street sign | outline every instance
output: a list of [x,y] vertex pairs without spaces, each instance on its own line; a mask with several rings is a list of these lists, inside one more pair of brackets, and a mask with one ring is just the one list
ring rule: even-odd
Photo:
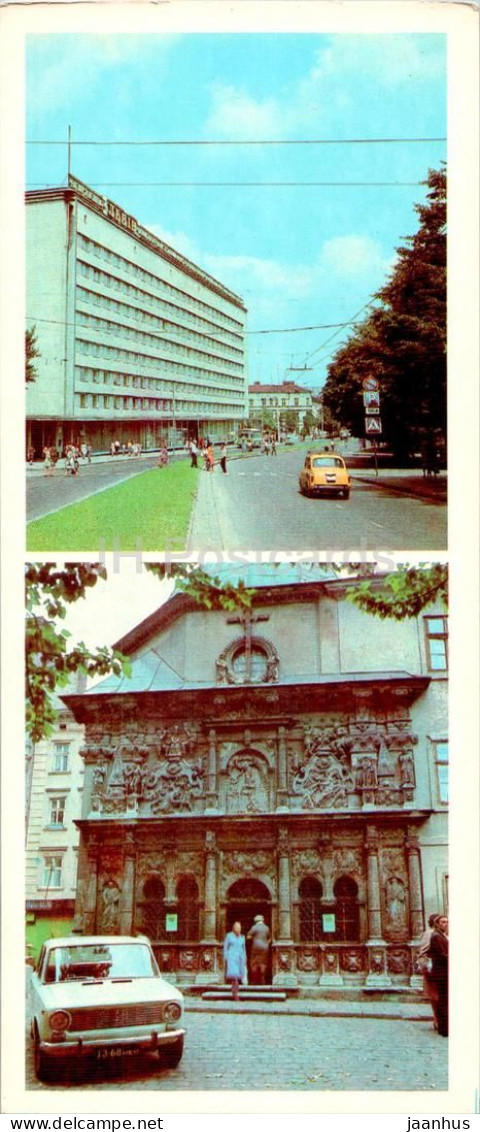
[[365,431],[367,435],[381,435],[382,431],[382,424],[379,416],[366,416],[365,421]]
[[362,381],[362,386],[365,391],[377,391],[379,388],[379,382],[377,378],[373,377],[367,377]]
[[374,415],[379,413],[380,407],[380,394],[376,391],[364,391],[363,396],[363,400],[366,413],[369,413]]

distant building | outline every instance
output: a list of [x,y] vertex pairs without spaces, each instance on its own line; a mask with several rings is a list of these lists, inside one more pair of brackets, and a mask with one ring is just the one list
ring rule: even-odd
[[72,923],[75,903],[79,833],[75,822],[81,814],[84,768],[84,764],[79,752],[83,744],[84,728],[78,724],[61,699],[55,702],[59,712],[53,733],[50,737],[27,749],[26,893],[27,943],[32,953],[36,954],[43,940],[51,935],[60,935],[69,930]]
[[[188,596],[178,593],[117,643],[131,660],[131,676],[111,677],[83,694],[64,697],[79,724],[85,725],[85,768],[75,927],[87,933],[144,931],[153,941],[163,970],[182,983],[223,982],[222,943],[225,932],[237,918],[247,930],[257,914],[263,915],[273,934],[269,980],[311,994],[327,988],[407,989],[422,986],[416,968],[416,951],[429,912],[446,910],[448,898],[447,829],[447,621],[443,610],[432,606],[424,615],[402,621],[381,620],[363,612],[346,599],[355,580],[304,577],[258,565],[245,572],[245,583],[256,588],[252,609],[237,613],[201,608]],[[116,888],[114,907],[103,895]]]
[[165,243],[118,206],[71,176],[68,186],[28,192],[26,225],[27,329],[35,327],[39,356],[35,359],[36,381],[27,386],[27,442],[40,458],[44,444],[89,443],[94,450],[108,451],[112,441],[140,443],[146,449],[208,433],[213,438],[225,438],[248,415],[245,346],[246,309],[242,299]]
[[273,415],[279,432],[284,426],[286,414],[295,413],[297,420],[296,428],[301,431],[306,413],[312,410],[312,396],[311,391],[291,381],[285,381],[281,384],[266,384],[258,382],[249,385],[249,409],[250,419],[263,424],[264,417]]

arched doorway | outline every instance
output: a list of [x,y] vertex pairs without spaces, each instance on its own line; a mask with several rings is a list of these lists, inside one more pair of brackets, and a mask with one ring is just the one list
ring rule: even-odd
[[[226,931],[231,930],[233,924],[237,919],[242,924],[242,932],[246,935],[248,931],[253,924],[255,916],[261,913],[272,934],[271,905],[271,896],[266,884],[254,878],[243,878],[230,886],[227,895],[226,922]],[[269,954],[269,963],[266,975],[266,980],[269,984],[272,978],[271,963],[271,948]],[[246,939],[247,951],[247,966],[249,965],[250,945]]]

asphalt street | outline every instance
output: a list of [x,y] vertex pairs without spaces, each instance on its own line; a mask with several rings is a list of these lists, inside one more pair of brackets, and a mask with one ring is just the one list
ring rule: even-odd
[[59,464],[51,477],[41,474],[36,466],[33,472],[27,471],[27,506],[26,513],[27,521],[41,518],[61,508],[80,501],[96,493],[130,478],[158,465],[158,453],[150,457],[115,459],[111,461],[94,461],[90,464],[81,462],[77,476],[65,475],[63,459]]
[[445,549],[447,544],[446,505],[398,493],[392,488],[357,479],[352,469],[352,487],[349,501],[334,497],[307,498],[299,493],[298,476],[304,457],[302,451],[292,451],[273,456],[262,456],[246,461],[229,461],[227,477],[216,467],[214,473],[201,476],[196,506],[190,533],[189,549],[272,550],[317,550],[339,552],[352,548],[371,551]]
[[275,1015],[243,1013],[239,1010],[224,1014],[207,1013],[187,1015],[185,1052],[177,1069],[164,1069],[155,1054],[138,1058],[114,1058],[107,1064],[102,1060],[87,1069],[82,1078],[77,1078],[70,1067],[57,1082],[39,1083],[34,1075],[31,1042],[28,1047],[26,1078],[27,1089],[56,1092],[71,1087],[81,1090],[159,1090],[163,1091],[264,1090],[321,1091],[325,1090],[394,1091],[434,1091],[447,1089],[447,1040],[437,1036],[430,1022],[354,1017],[348,1018]]

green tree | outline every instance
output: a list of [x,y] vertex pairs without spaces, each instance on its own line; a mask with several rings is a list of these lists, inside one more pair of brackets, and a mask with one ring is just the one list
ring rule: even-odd
[[380,382],[383,435],[399,458],[407,458],[430,437],[444,438],[446,433],[446,173],[442,170],[430,170],[427,181],[427,204],[415,206],[420,223],[416,234],[406,238],[405,244],[397,249],[397,260],[390,279],[375,295],[376,305],[340,350],[329,367],[324,392],[324,403],[337,418],[356,435],[364,435],[364,417],[361,393],[365,376],[376,376]]
[[315,414],[311,410],[307,410],[304,416],[302,427],[302,433],[305,435],[309,435],[317,423]]
[[76,672],[83,672],[89,676],[126,673],[130,671],[129,662],[122,654],[105,646],[92,651],[82,641],[72,645],[68,631],[57,626],[58,619],[65,619],[67,605],[85,597],[88,590],[101,578],[106,578],[106,569],[100,564],[70,564],[59,567],[50,563],[28,563],[25,570],[26,588],[26,722],[28,735],[34,744],[51,733],[57,714],[53,696],[60,688],[65,688]]
[[26,371],[25,378],[27,384],[35,381],[37,375],[37,371],[34,363],[34,359],[40,356],[40,352],[37,347],[36,327],[35,326],[26,331],[25,336],[25,359]]

